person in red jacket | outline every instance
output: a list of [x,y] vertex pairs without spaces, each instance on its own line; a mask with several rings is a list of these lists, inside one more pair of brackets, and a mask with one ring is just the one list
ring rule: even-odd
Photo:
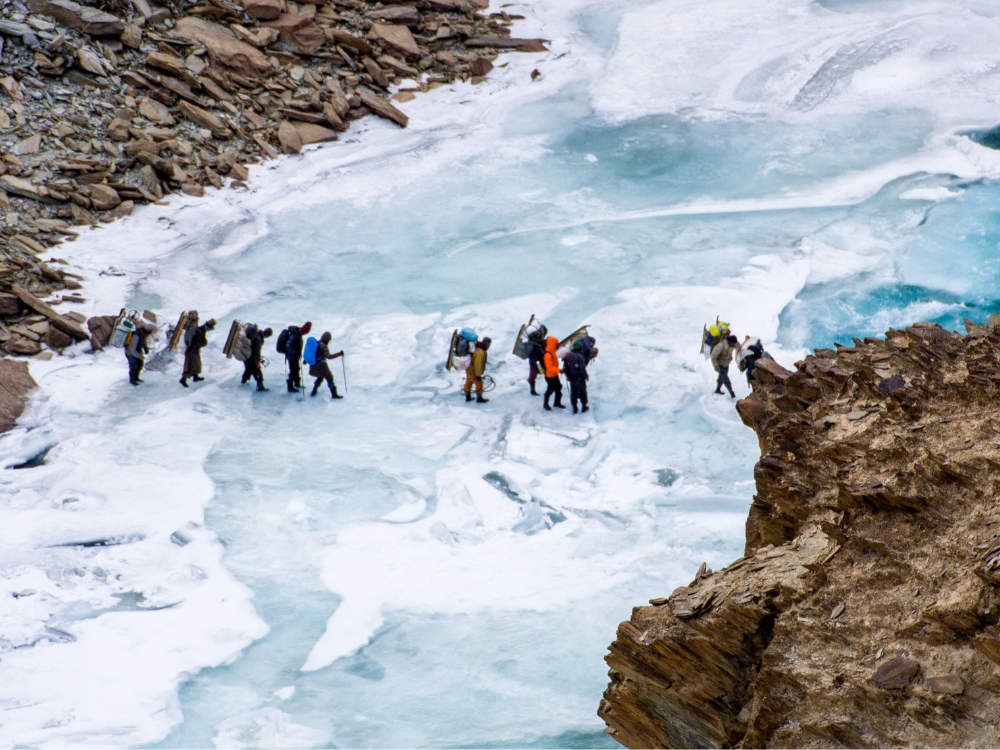
[[544,409],[551,410],[549,403],[550,396],[554,394],[554,401],[553,405],[557,408],[567,408],[561,403],[562,389],[562,384],[559,376],[561,372],[557,353],[558,341],[555,337],[548,337],[546,341],[546,348],[543,360],[544,371],[547,386],[544,396]]

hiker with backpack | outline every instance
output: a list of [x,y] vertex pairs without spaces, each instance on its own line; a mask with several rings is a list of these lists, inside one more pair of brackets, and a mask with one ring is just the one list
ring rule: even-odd
[[721,395],[723,385],[727,388],[731,398],[736,398],[728,374],[728,367],[732,360],[734,352],[739,343],[736,335],[728,334],[716,343],[711,350],[710,358],[713,368],[718,372],[717,383],[715,393]]
[[466,380],[463,388],[466,402],[472,401],[472,388],[476,389],[476,403],[485,403],[489,401],[483,397],[484,384],[483,379],[488,359],[488,351],[492,343],[490,337],[485,337],[475,348],[471,355],[471,360],[466,370]]
[[752,339],[747,335],[737,351],[738,368],[745,373],[749,387],[753,388],[754,380],[754,370],[757,362],[763,359],[770,359],[771,357],[764,349],[762,343],[759,338]]
[[570,385],[570,397],[573,413],[578,413],[578,401],[582,406],[582,411],[586,413],[589,409],[588,404],[587,383],[589,376],[587,371],[588,357],[585,351],[585,342],[581,339],[574,344],[572,350],[563,360],[563,368]]
[[559,341],[554,337],[547,337],[546,346],[543,358],[543,365],[547,387],[544,395],[543,404],[545,410],[551,410],[549,399],[554,393],[554,401],[553,405],[557,408],[565,408],[561,401],[562,393],[562,383],[559,376],[561,372],[557,350]]
[[139,377],[144,365],[144,356],[149,353],[147,337],[152,334],[153,328],[144,323],[139,323],[133,331],[129,333],[124,346],[124,351],[129,367],[129,384],[136,386],[143,382]]
[[529,335],[527,344],[529,349],[528,359],[529,367],[529,374],[528,378],[530,394],[534,396],[540,396],[536,389],[536,383],[539,372],[539,367],[542,363],[545,351],[545,335],[548,331],[543,325],[540,328]]
[[186,347],[182,376],[179,382],[185,388],[189,387],[187,381],[189,377],[196,382],[205,380],[201,375],[202,368],[201,355],[201,349],[207,345],[207,332],[214,329],[216,323],[215,319],[209,319],[204,325],[198,326],[198,311],[191,311],[188,315],[188,323],[184,335]]
[[301,326],[290,326],[282,331],[279,335],[276,344],[277,353],[284,354],[289,370],[289,374],[286,381],[288,393],[297,393],[302,389],[301,378],[301,361],[303,350],[303,336],[309,333],[311,329],[311,322],[307,322]]
[[326,381],[330,390],[332,399],[339,399],[344,398],[338,393],[328,361],[345,355],[343,350],[331,355],[328,347],[332,337],[331,333],[325,331],[318,342],[312,337],[308,340],[305,350],[305,360],[309,367],[309,376],[315,378],[314,386],[310,395],[315,397],[322,383]]
[[250,342],[250,354],[244,362],[244,370],[241,380],[241,384],[245,384],[252,378],[256,381],[256,391],[269,391],[264,385],[261,362],[263,344],[265,339],[271,336],[273,332],[272,328],[267,328],[262,331],[255,325],[247,326],[246,335]]

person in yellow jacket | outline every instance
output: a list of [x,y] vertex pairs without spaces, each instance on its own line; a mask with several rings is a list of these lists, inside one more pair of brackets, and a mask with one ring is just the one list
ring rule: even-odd
[[491,339],[486,336],[476,347],[472,354],[470,364],[466,370],[466,379],[464,389],[466,403],[472,401],[472,387],[476,387],[476,403],[487,403],[488,399],[483,398],[483,377],[488,359],[488,350],[491,344]]

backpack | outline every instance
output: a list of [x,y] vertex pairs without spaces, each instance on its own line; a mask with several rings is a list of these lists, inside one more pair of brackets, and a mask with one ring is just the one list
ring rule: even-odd
[[243,334],[248,340],[252,341],[257,334],[258,330],[257,326],[254,324],[247,324],[245,330]]
[[184,340],[185,346],[190,347],[194,339],[195,334],[197,326],[191,325],[186,328],[184,335]]
[[306,364],[313,366],[317,364],[316,359],[319,341],[314,337],[309,337],[306,342],[303,358]]
[[456,343],[454,352],[455,356],[459,358],[469,356],[470,352],[470,344],[467,339],[460,337]]
[[287,345],[290,334],[289,330],[287,328],[282,330],[277,339],[276,344],[276,349],[279,354],[287,354]]

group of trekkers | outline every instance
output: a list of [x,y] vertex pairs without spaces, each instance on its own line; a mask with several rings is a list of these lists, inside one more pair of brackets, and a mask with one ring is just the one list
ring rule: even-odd
[[[311,330],[311,321],[299,326],[289,326],[279,334],[276,348],[278,353],[283,354],[288,368],[286,383],[289,394],[303,391],[301,365],[304,359],[309,366],[308,374],[315,379],[310,396],[316,396],[320,387],[326,382],[333,400],[341,398],[328,362],[344,356],[344,351],[330,353],[331,333],[326,332],[318,339],[305,339]],[[171,350],[182,338],[186,346],[180,384],[187,389],[189,379],[195,382],[203,381],[201,351],[208,343],[208,333],[216,327],[214,318],[199,324],[199,313],[193,310],[183,314],[171,339]],[[237,352],[237,359],[243,361],[244,369],[241,379],[241,385],[254,379],[257,391],[268,391],[264,384],[263,369],[267,362],[262,353],[265,340],[273,335],[273,329],[249,324],[242,326],[235,322],[227,346],[244,343],[242,354]],[[129,381],[134,387],[143,382],[139,377],[149,350],[147,340],[154,330],[151,325],[143,321],[130,321],[130,329],[124,338],[123,347],[129,367]],[[116,326],[122,323],[124,316]]]
[[[594,340],[583,326],[561,342],[548,334],[547,328],[533,317],[519,332],[513,353],[529,363],[528,383],[531,396],[543,396],[543,409],[564,409],[562,374],[568,382],[573,413],[588,412],[588,366],[599,354]],[[330,353],[331,333],[326,331],[319,339],[305,337],[311,332],[312,322],[300,326],[290,325],[277,338],[276,351],[284,356],[288,371],[286,382],[288,393],[302,392],[302,361],[309,365],[308,375],[315,379],[310,396],[315,396],[325,382],[333,399],[341,399],[329,362],[344,357],[344,350]],[[727,323],[717,318],[714,324],[705,328],[701,351],[708,354],[717,376],[715,393],[721,395],[723,387],[735,398],[728,370],[735,356],[740,371],[745,373],[748,385],[753,386],[755,368],[760,360],[770,357],[759,340],[746,336],[741,344]],[[472,328],[454,332],[446,368],[463,367],[466,375],[463,390],[466,402],[472,402],[474,390],[476,403],[489,403],[484,396],[487,363],[492,341],[488,336],[480,341]],[[254,379],[257,391],[266,391],[262,368],[268,364],[262,353],[265,340],[273,335],[273,329],[234,321],[224,352],[243,361],[242,385]],[[208,344],[208,335],[217,325],[213,318],[200,324],[197,310],[183,313],[171,339],[170,350],[183,338],[186,347],[180,384],[187,389],[189,379],[194,382],[203,381],[201,351]],[[148,348],[147,339],[154,329],[145,321],[133,320],[118,345],[123,347],[129,366],[129,383],[138,386]],[[543,395],[536,388],[539,373],[544,376],[546,387]]]
[[703,353],[707,350],[713,369],[717,372],[716,394],[722,395],[722,387],[726,388],[731,398],[736,398],[728,373],[728,369],[735,355],[740,371],[745,373],[748,385],[752,388],[754,380],[754,369],[761,359],[770,359],[770,355],[764,350],[760,340],[746,335],[742,343],[730,330],[729,323],[717,319],[714,324],[706,328],[702,348]]

